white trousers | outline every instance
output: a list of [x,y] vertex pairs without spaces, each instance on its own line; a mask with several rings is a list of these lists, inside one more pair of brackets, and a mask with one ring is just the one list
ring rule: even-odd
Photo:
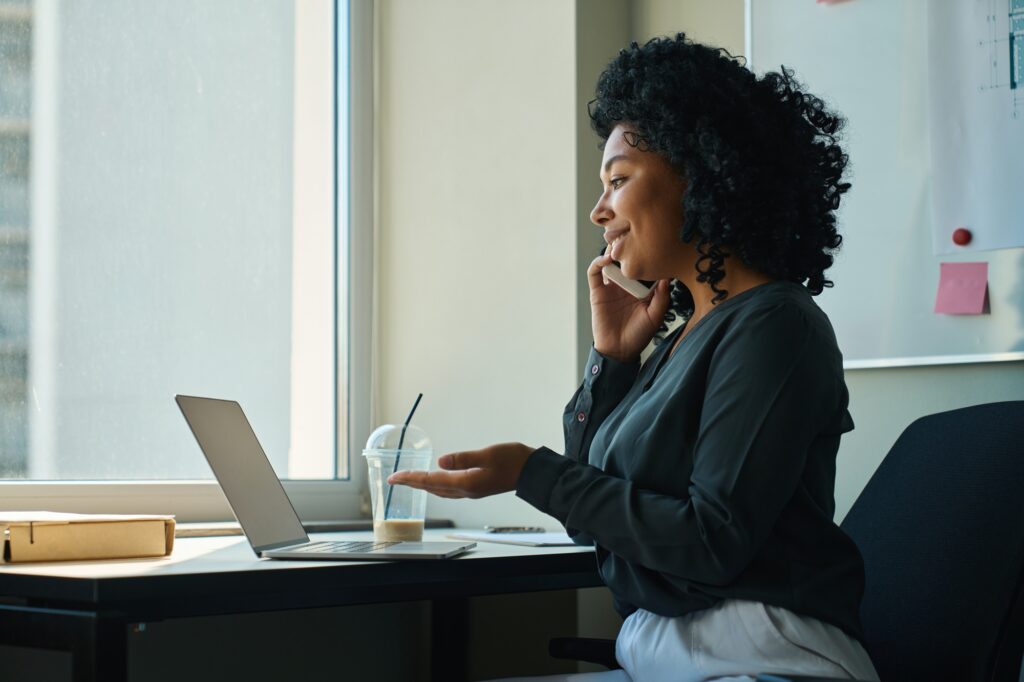
[[525,679],[573,682],[748,682],[761,673],[781,673],[878,681],[877,674],[866,652],[859,642],[832,625],[781,608],[750,601],[727,600],[711,608],[670,619],[640,609],[625,620],[616,642],[616,657],[623,669],[615,671],[510,679],[506,682]]

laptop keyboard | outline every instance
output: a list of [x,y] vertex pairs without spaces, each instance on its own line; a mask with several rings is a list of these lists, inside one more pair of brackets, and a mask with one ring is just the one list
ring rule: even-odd
[[289,551],[301,553],[334,553],[357,552],[367,552],[381,550],[399,543],[393,542],[343,541],[322,541],[310,543],[290,550]]

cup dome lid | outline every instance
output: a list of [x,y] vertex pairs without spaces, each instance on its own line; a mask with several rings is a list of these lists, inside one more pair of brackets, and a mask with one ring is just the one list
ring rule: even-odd
[[394,424],[386,424],[379,427],[370,434],[365,447],[366,450],[398,450],[401,442],[401,451],[415,450],[432,451],[432,444],[426,433],[419,427],[411,423],[405,429],[404,439],[402,436],[403,426]]

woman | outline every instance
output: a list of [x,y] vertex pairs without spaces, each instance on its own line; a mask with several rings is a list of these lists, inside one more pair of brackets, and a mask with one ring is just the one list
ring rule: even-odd
[[[848,160],[835,140],[843,121],[798,86],[787,69],[758,78],[722,51],[695,44],[679,35],[623,50],[600,77],[590,111],[593,127],[605,142],[600,177],[604,190],[591,214],[610,248],[588,266],[595,341],[581,385],[564,412],[566,454],[510,443],[440,457],[441,472],[395,474],[390,482],[418,487],[445,497],[478,497],[510,491],[563,523],[576,542],[595,545],[601,574],[614,595],[617,610],[626,618],[615,646],[623,670],[598,674],[622,680],[742,679],[763,672],[878,679],[859,640],[863,565],[856,547],[833,522],[836,455],[841,434],[852,429],[841,358],[831,326],[811,297],[832,284],[824,275],[840,242],[833,215],[849,185],[840,181]],[[639,301],[602,276],[602,268],[616,260],[628,278],[657,282],[651,295]],[[659,345],[643,365],[640,354],[653,339]],[[677,314],[685,323],[661,339]]]

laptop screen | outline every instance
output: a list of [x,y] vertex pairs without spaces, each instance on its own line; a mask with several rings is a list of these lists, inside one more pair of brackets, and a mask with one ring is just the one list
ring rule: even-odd
[[239,404],[232,401],[178,395],[176,400],[213,471],[235,515],[254,550],[260,552],[309,540],[300,520]]

